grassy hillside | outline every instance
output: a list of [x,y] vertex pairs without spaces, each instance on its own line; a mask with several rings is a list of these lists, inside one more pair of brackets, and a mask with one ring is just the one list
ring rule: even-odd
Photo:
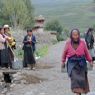
[[64,26],[68,28],[72,28],[75,27],[79,28],[83,31],[87,30],[86,29],[94,24],[95,24],[95,10],[94,12],[95,8],[95,4],[92,3],[92,0],[32,0],[33,3],[35,7],[35,12],[36,10],[35,14],[38,15],[42,14],[43,15],[46,17],[46,21],[53,19],[58,19],[62,24]]

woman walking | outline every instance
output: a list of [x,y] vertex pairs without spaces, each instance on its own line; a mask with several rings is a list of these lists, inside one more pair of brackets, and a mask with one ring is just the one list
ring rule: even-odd
[[90,63],[92,67],[93,66],[92,59],[89,53],[86,45],[84,41],[80,39],[80,33],[78,29],[74,29],[71,31],[70,40],[66,42],[66,44],[62,58],[62,64],[63,62],[62,67],[63,69],[65,66],[66,59],[68,60],[67,63],[67,68],[68,74],[71,80],[71,88],[73,93],[76,93],[76,95],[81,95],[82,93],[86,93],[85,94],[89,92],[90,90],[89,91],[89,86],[87,74],[87,65],[86,61],[87,59]]
[[23,47],[24,53],[24,67],[28,67],[27,66],[31,68],[32,69],[34,69],[36,61],[35,60],[33,53],[33,45],[35,41],[32,40],[34,39],[33,36],[31,28],[30,30],[27,30],[27,35],[25,37],[23,41],[24,45]]
[[86,34],[85,39],[86,43],[92,57],[93,61],[95,60],[95,54],[94,51],[95,53],[94,46],[94,38],[93,33],[94,29],[93,28],[89,28]]

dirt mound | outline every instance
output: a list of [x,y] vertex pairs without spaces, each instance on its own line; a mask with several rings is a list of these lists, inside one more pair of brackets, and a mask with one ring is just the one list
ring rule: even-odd
[[23,80],[24,80],[29,84],[35,84],[40,83],[46,80],[47,79],[45,79],[32,75],[23,74]]
[[48,64],[38,63],[36,67],[38,69],[50,69],[54,67]]

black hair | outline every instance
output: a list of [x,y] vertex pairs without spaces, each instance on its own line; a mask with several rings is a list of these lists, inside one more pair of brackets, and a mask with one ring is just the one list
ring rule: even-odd
[[89,35],[89,33],[94,31],[94,29],[93,28],[89,28],[86,34]]
[[32,32],[32,29],[27,29],[27,33],[30,32]]

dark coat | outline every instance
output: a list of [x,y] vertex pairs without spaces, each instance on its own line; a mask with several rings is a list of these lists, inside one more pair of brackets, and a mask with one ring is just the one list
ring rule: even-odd
[[25,36],[24,41],[23,39],[24,47],[23,45],[24,55],[24,65],[23,63],[24,67],[27,67],[27,64],[35,64],[36,63],[35,60],[33,53],[35,49],[35,45],[36,41],[35,36],[32,35],[32,37],[31,44],[28,40],[28,36]]
[[88,49],[92,49],[94,45],[94,37],[95,36],[86,34],[85,39]]
[[[31,40],[32,44],[29,45],[32,47],[33,53],[36,49],[36,45],[35,47],[36,41],[36,37],[33,35],[32,34],[32,39]],[[23,49],[24,51],[25,47],[28,47],[26,46],[30,44],[29,43],[27,39],[28,35],[27,34],[24,38],[23,42],[24,44]]]

